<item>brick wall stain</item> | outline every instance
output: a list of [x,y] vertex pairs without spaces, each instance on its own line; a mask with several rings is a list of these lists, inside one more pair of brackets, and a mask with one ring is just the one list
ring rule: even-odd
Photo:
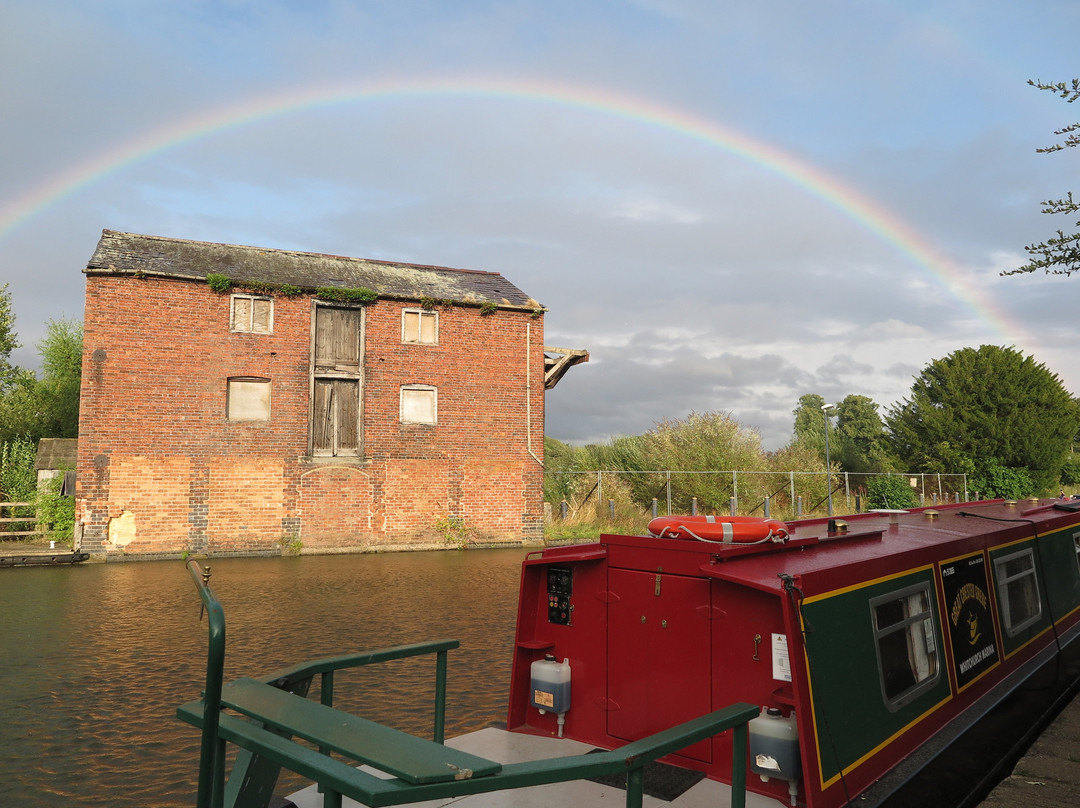
[[[203,282],[122,276],[87,275],[77,502],[83,549],[104,553],[274,552],[299,538],[306,550],[434,545],[445,542],[434,523],[449,516],[462,519],[483,541],[514,543],[542,538],[543,364],[543,319],[509,310],[482,317],[476,307],[440,308],[437,345],[402,343],[401,311],[418,303],[379,300],[365,308],[361,458],[313,458],[308,455],[312,298],[275,296],[273,334],[230,333],[230,295],[215,293]],[[271,415],[268,421],[232,422],[225,417],[229,377],[271,379]],[[400,422],[400,387],[406,383],[436,386],[438,423],[414,424]]]

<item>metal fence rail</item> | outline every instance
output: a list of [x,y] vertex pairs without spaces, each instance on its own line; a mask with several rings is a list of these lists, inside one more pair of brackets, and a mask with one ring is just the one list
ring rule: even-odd
[[979,499],[979,492],[968,492],[967,474],[921,473],[869,473],[797,471],[576,470],[572,471],[546,471],[544,481],[545,498],[554,507],[561,506],[562,516],[591,504],[600,510],[609,505],[613,510],[617,495],[630,494],[630,499],[647,509],[650,499],[653,515],[703,511],[721,513],[770,515],[770,510],[796,517],[819,510],[831,494],[843,497],[846,512],[859,511],[866,500],[867,484],[873,477],[893,477],[906,480],[920,506]]

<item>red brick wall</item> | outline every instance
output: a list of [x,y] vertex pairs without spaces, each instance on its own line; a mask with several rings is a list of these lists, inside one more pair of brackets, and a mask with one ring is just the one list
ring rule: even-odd
[[[155,278],[87,275],[79,455],[78,515],[83,527],[83,549],[99,552],[153,553],[206,552],[274,552],[298,538],[306,549],[437,544],[447,541],[437,525],[448,517],[462,519],[476,539],[511,542],[539,538],[542,532],[543,368],[543,320],[526,312],[502,311],[484,317],[476,307],[441,308],[438,345],[402,344],[401,310],[417,304],[378,300],[365,309],[363,453],[362,458],[308,458],[309,364],[313,302],[309,296],[275,297],[273,334],[242,334],[229,332],[230,295],[214,293],[205,283]],[[226,417],[227,380],[238,375],[271,379],[271,418],[265,422],[230,422]],[[401,384],[426,384],[438,387],[438,424],[402,424],[398,416]]]

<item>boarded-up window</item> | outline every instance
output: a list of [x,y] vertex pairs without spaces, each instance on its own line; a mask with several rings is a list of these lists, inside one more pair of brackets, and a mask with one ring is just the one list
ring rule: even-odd
[[402,341],[406,343],[433,344],[438,343],[438,316],[437,312],[418,309],[405,309],[402,313]]
[[437,388],[429,385],[405,385],[401,387],[400,402],[400,420],[404,423],[419,423],[432,424],[437,423]]
[[271,388],[270,380],[262,378],[230,378],[228,382],[227,399],[227,418],[231,421],[265,421],[270,419]]
[[265,333],[272,333],[273,319],[273,298],[248,295],[237,294],[232,296],[231,330],[238,332]]
[[363,310],[319,306],[315,308],[311,438],[311,450],[314,455],[327,456],[355,456],[360,454],[362,442],[361,418],[362,384],[362,344]]

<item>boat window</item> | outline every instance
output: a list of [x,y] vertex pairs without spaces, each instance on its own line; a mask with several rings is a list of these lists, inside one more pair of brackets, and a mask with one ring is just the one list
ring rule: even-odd
[[1078,568],[1078,572],[1080,572],[1080,532],[1078,532],[1073,534],[1073,539],[1076,555]]
[[1038,621],[1041,615],[1041,602],[1035,570],[1033,552],[1031,548],[996,559],[994,563],[1003,621],[1006,632],[1010,637],[1015,635]]
[[935,637],[935,622],[929,584],[925,583],[910,587],[873,599],[871,605],[883,697],[889,709],[895,711],[932,687],[939,675],[938,652]]

